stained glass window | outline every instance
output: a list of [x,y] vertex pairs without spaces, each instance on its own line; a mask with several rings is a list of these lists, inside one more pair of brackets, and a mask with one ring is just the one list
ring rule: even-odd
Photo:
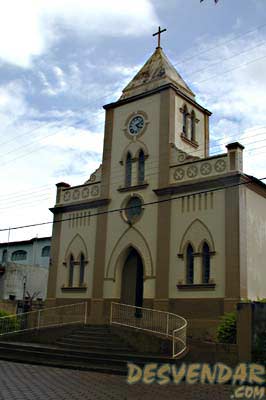
[[137,218],[141,215],[142,211],[142,202],[140,198],[136,196],[135,196],[131,198],[130,199],[126,205],[126,209],[125,212],[127,221],[132,223]]

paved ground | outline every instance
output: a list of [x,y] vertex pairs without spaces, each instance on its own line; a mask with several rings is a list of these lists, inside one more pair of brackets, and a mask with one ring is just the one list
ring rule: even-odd
[[210,399],[215,400],[226,400],[230,399],[232,392],[231,386],[187,385],[174,385],[160,386],[156,384],[149,385],[137,384],[129,386],[126,382],[126,377],[90,372],[78,371],[49,367],[37,366],[1,361],[0,359],[0,400],[95,400],[154,400],[158,399],[169,400],[206,400]]

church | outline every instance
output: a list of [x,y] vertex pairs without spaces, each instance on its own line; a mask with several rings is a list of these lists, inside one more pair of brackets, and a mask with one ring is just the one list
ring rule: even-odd
[[50,209],[54,216],[47,300],[49,307],[86,301],[88,305],[88,322],[102,324],[109,320],[111,302],[116,302],[172,312],[194,321],[195,327],[200,326],[208,321],[215,321],[226,312],[233,310],[240,299],[253,299],[266,297],[266,186],[260,180],[243,173],[243,147],[239,142],[228,143],[225,152],[214,156],[209,156],[209,119],[212,113],[197,102],[195,95],[173,66],[163,51],[158,40],[158,46],[145,64],[123,90],[120,98],[115,102],[105,105],[105,126],[102,162],[85,183],[75,187],[63,182],[57,183],[56,205]]

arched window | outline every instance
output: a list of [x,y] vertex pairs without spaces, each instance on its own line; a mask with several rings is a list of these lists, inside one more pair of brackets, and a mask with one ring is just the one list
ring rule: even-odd
[[13,252],[11,256],[11,260],[13,261],[17,261],[26,260],[27,258],[27,252],[23,250],[18,250],[14,252]]
[[80,258],[80,267],[79,282],[79,286],[82,286],[84,282],[84,278],[85,266],[85,258],[83,253],[81,253]]
[[210,275],[210,252],[208,244],[205,241],[202,248],[202,283],[209,283]]
[[3,264],[7,262],[7,257],[8,253],[7,255],[7,249],[5,249],[4,251],[3,249],[2,258],[2,262]]
[[130,153],[128,152],[126,160],[126,169],[125,182],[125,186],[127,187],[131,186],[132,178],[132,157]]
[[71,253],[69,260],[69,287],[73,287],[74,270],[74,258],[72,254]]
[[183,110],[183,133],[186,137],[187,135],[187,120],[188,112],[187,107],[188,106],[184,105]]
[[42,248],[42,252],[41,255],[43,257],[49,257],[50,255],[50,246],[46,246]]
[[195,124],[196,120],[195,122],[196,119],[194,109],[191,114],[191,141],[195,141]]
[[187,247],[186,258],[187,275],[186,280],[187,280],[187,284],[193,284],[194,280],[194,255],[193,248],[190,243]]
[[144,183],[145,175],[145,156],[143,150],[140,150],[139,154],[138,163],[138,183],[140,184]]

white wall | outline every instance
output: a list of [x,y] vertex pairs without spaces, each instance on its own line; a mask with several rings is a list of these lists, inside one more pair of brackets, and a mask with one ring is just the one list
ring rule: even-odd
[[1,289],[0,293],[1,299],[9,299],[9,295],[15,295],[17,300],[22,300],[23,296],[24,280],[25,282],[25,290],[29,292],[30,296],[33,296],[34,292],[35,292],[38,298],[46,299],[47,286],[48,276],[48,268],[39,266],[38,267],[29,265],[21,265],[12,263],[8,263],[6,267],[5,273],[0,277],[1,285]]
[[27,265],[37,265],[49,268],[49,256],[45,257],[42,257],[42,249],[46,246],[51,246],[51,238],[40,239],[36,238],[32,243],[26,243],[22,241],[20,242],[22,243],[16,242],[14,244],[10,243],[8,245],[0,244],[0,264],[2,261],[3,253],[5,249],[7,249],[8,259],[7,261],[12,262],[12,253],[18,250],[22,250],[27,252],[27,258],[24,260],[15,260],[14,262],[18,264]]

